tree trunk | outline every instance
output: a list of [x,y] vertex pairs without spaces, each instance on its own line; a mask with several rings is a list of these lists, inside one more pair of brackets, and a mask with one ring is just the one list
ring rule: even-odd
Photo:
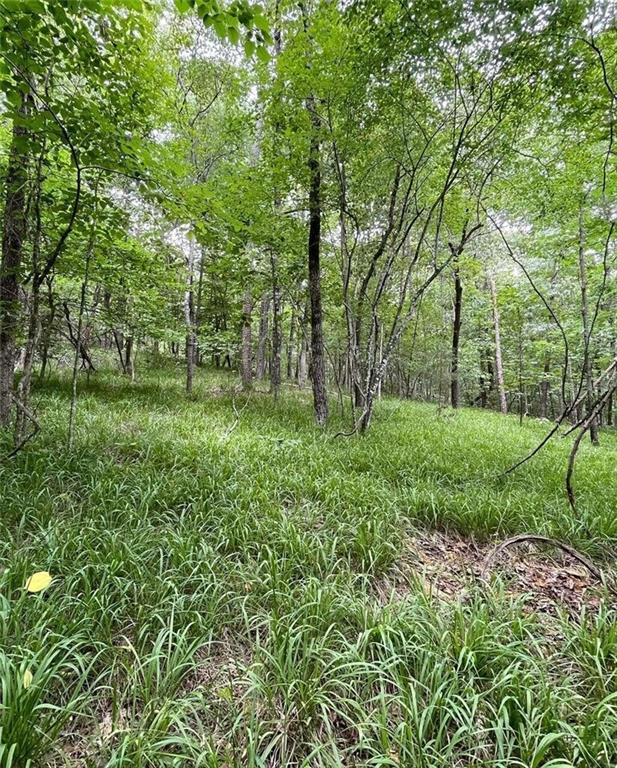
[[97,192],[95,188],[95,207],[85,264],[83,280],[81,285],[79,311],[76,334],[77,342],[74,356],[72,374],[71,400],[69,413],[68,436],[68,447],[70,451],[73,447],[75,427],[75,421],[77,406],[77,392],[78,364],[80,352],[83,343],[82,338],[83,322],[85,310],[88,288],[90,265],[95,245],[96,231],[96,210]]
[[252,314],[253,302],[250,288],[245,289],[242,311],[242,329],[241,352],[241,372],[242,386],[245,391],[252,390]]
[[194,245],[191,241],[189,248],[189,253],[187,259],[187,268],[186,287],[184,299],[184,311],[186,331],[185,347],[186,369],[186,393],[189,397],[192,393],[197,352],[196,319],[196,315],[194,289],[194,280],[195,252]]
[[37,340],[39,331],[40,289],[39,271],[42,229],[41,214],[41,200],[42,170],[45,151],[44,143],[36,164],[36,175],[32,203],[34,223],[34,229],[32,237],[32,288],[31,292],[27,335],[24,350],[23,369],[21,378],[19,382],[17,394],[20,406],[17,410],[15,425],[15,446],[19,445],[25,437],[34,362]]
[[64,301],[62,305],[67,325],[69,340],[81,359],[81,369],[86,369],[88,372],[95,371],[95,368],[87,346],[88,335],[85,333],[78,333],[78,329],[73,326],[68,302]]
[[286,368],[286,376],[288,380],[292,380],[293,370],[293,352],[295,343],[296,321],[296,312],[295,307],[292,306],[292,312],[290,320],[290,327],[287,345]]
[[40,294],[39,285],[35,283],[31,294],[28,324],[28,329],[24,352],[23,368],[17,391],[17,396],[21,406],[17,411],[15,425],[15,444],[18,445],[24,437],[30,396],[33,366],[39,327]]
[[272,315],[273,319],[272,330],[272,349],[270,383],[270,388],[275,400],[278,398],[280,392],[281,378],[281,363],[282,341],[281,314],[282,316],[281,299],[281,292],[278,281],[276,257],[271,253],[272,279]]
[[450,399],[452,408],[458,408],[459,404],[459,393],[460,389],[459,378],[459,355],[460,333],[462,321],[462,295],[463,291],[458,264],[458,260],[454,264],[454,308],[452,338],[451,361]]
[[518,370],[519,424],[523,425],[523,419],[527,414],[527,397],[525,381],[524,364],[525,357],[524,340],[524,319],[519,307],[518,314],[519,325],[518,344],[518,350],[519,354],[518,365]]
[[43,379],[45,375],[48,363],[54,319],[55,319],[57,309],[54,301],[53,290],[52,286],[53,282],[51,277],[47,277],[48,295],[48,303],[49,311],[45,323],[42,324],[41,363],[39,374],[39,379]]
[[[607,403],[606,412],[606,424],[610,427],[614,425],[614,411],[613,407],[614,399],[614,393],[611,393]],[[616,346],[615,338],[613,333],[613,339],[610,346],[611,350],[611,354],[613,358],[615,358]],[[611,329],[614,330],[612,323],[611,324]]]
[[260,318],[256,365],[256,377],[259,381],[264,378],[266,369],[266,354],[269,324],[269,319],[270,295],[267,293],[262,296],[260,307]]
[[135,371],[133,351],[134,342],[132,334],[125,338],[124,359],[124,365],[126,373],[132,381],[134,381],[135,375]]
[[[579,272],[581,299],[581,311],[583,331],[583,341],[584,349],[583,370],[586,392],[586,407],[590,412],[593,402],[593,379],[591,345],[591,333],[589,315],[588,284],[587,269],[585,257],[585,233],[583,223],[583,212],[581,207],[579,211],[579,227],[578,250]],[[593,418],[589,430],[590,438],[593,445],[599,445],[598,427],[597,419]]]
[[501,340],[500,333],[500,317],[497,299],[497,293],[494,279],[491,274],[489,277],[489,284],[491,296],[493,319],[495,346],[495,374],[499,397],[500,409],[501,413],[506,414],[508,411],[503,369]]
[[[27,129],[16,120],[13,125],[5,185],[5,201],[3,221],[2,256],[0,267],[0,427],[8,427],[12,419],[16,337],[20,320],[19,291],[20,270],[24,240],[26,235],[27,217],[26,189],[28,182],[28,154],[24,147],[27,137]],[[18,114],[21,119],[27,115],[31,101],[31,95],[23,92]]]
[[198,284],[196,300],[193,309],[194,345],[194,362],[195,366],[201,365],[202,356],[199,342],[201,322],[204,270],[204,250],[201,249],[199,260]]
[[310,178],[309,201],[308,277],[311,312],[311,371],[315,420],[320,427],[325,425],[328,413],[326,383],[325,355],[322,322],[320,259],[321,219],[321,182],[319,132],[319,118],[316,112],[314,96],[307,99],[307,108],[311,121],[312,131],[308,164]]
[[549,379],[550,369],[550,360],[547,354],[544,361],[543,378],[540,385],[540,418],[548,418],[549,397],[550,385]]
[[307,331],[310,303],[306,300],[303,315],[299,320],[299,339],[300,343],[297,357],[296,370],[296,378],[299,388],[303,388],[306,384],[308,373],[308,353],[309,349]]

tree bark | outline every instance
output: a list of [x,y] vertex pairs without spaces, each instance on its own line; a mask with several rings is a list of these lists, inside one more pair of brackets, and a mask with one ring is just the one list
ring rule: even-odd
[[126,374],[130,377],[131,381],[134,381],[135,375],[135,370],[133,350],[134,343],[133,336],[130,335],[125,338],[124,363]]
[[17,388],[17,396],[20,403],[16,413],[15,428],[15,446],[21,444],[25,437],[26,425],[28,419],[30,394],[35,353],[39,330],[40,300],[40,290],[39,269],[40,263],[42,230],[41,211],[42,170],[45,153],[45,141],[37,160],[32,204],[34,223],[34,229],[32,235],[32,287],[30,299],[27,337],[25,342],[22,375]]
[[253,302],[250,288],[246,288],[244,296],[242,311],[242,329],[241,352],[241,374],[242,386],[245,391],[252,390],[252,314]]
[[270,382],[270,388],[275,400],[278,398],[280,392],[281,378],[282,329],[281,324],[282,307],[281,306],[281,290],[278,283],[277,264],[276,256],[271,252],[272,284],[272,348]]
[[506,414],[508,410],[504,378],[500,329],[500,317],[497,299],[497,293],[494,279],[491,274],[488,279],[491,296],[493,319],[495,346],[495,374],[499,397],[500,410],[502,414]]
[[187,260],[187,284],[185,292],[184,304],[184,308],[186,331],[185,354],[186,358],[186,392],[188,396],[192,395],[195,368],[196,354],[195,306],[193,285],[194,281],[194,265],[195,255],[192,241],[189,248],[189,254]]
[[458,408],[459,404],[460,387],[459,378],[459,356],[460,334],[462,322],[462,298],[463,290],[458,263],[456,260],[454,266],[454,308],[452,338],[451,361],[450,399],[452,408]]
[[309,189],[309,220],[308,263],[309,291],[311,311],[311,372],[315,420],[320,427],[325,425],[328,413],[326,382],[325,357],[322,321],[320,258],[321,220],[321,181],[319,131],[319,118],[316,112],[314,96],[307,98],[307,108],[310,117],[312,130],[308,163],[310,184]]
[[292,380],[293,370],[293,353],[295,344],[296,322],[296,311],[294,306],[292,306],[292,312],[290,320],[290,325],[287,345],[286,366],[286,376],[288,380]]
[[41,366],[38,376],[41,381],[45,376],[49,359],[49,348],[50,348],[54,322],[57,310],[53,294],[53,285],[52,276],[47,277],[47,285],[48,289],[47,298],[49,311],[45,321],[42,325],[41,358]]
[[544,361],[543,376],[540,386],[540,418],[548,418],[549,397],[550,385],[549,377],[550,371],[550,359],[547,354]]
[[271,296],[267,293],[262,296],[260,307],[260,317],[256,364],[256,377],[259,381],[264,378],[266,369],[266,353],[269,325],[269,311]]
[[306,384],[308,373],[308,353],[309,349],[307,333],[307,329],[310,305],[307,299],[304,309],[303,316],[299,318],[299,341],[300,343],[297,357],[296,370],[296,378],[299,388],[303,388]]
[[[3,222],[2,253],[0,268],[0,427],[9,427],[12,418],[16,339],[20,318],[19,295],[20,270],[27,223],[26,189],[28,184],[28,154],[24,146],[28,133],[26,128],[15,121],[13,125],[5,186],[5,200]],[[22,93],[18,114],[21,119],[27,116],[31,101],[30,93]]]

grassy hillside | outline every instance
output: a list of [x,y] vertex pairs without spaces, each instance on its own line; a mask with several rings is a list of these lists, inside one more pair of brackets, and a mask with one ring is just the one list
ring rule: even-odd
[[[538,442],[548,426],[476,411],[449,412],[418,403],[383,402],[367,437],[333,438],[341,421],[324,434],[314,428],[307,395],[289,391],[276,406],[266,394],[233,395],[234,380],[203,372],[191,402],[183,396],[181,371],[148,372],[136,385],[121,385],[99,373],[81,394],[75,452],[64,450],[68,383],[55,381],[36,393],[43,431],[15,460],[0,467],[0,676],[5,707],[0,716],[0,768],[47,765],[100,766],[446,766],[613,766],[617,760],[617,624],[615,612],[602,596],[581,613],[536,611],[507,589],[507,569],[497,568],[489,588],[471,578],[464,592],[449,599],[428,589],[409,543],[419,531],[434,529],[478,543],[522,531],[545,533],[571,543],[611,569],[617,538],[617,435],[603,435],[601,448],[582,447],[576,469],[577,515],[570,513],[562,484],[569,442],[558,438],[521,470],[505,479],[499,474]],[[29,574],[48,569],[55,578],[48,590],[32,596],[22,590]],[[384,591],[405,562],[406,590]]]

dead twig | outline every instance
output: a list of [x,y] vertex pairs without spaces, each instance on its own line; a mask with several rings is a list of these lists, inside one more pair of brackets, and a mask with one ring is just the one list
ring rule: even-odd
[[238,410],[236,404],[235,399],[235,395],[232,399],[232,408],[235,416],[235,420],[231,425],[225,432],[222,437],[223,440],[227,439],[231,434],[237,426],[240,420],[242,414],[247,407],[251,399],[250,394],[246,401],[240,410]]
[[569,545],[553,538],[537,534],[519,534],[508,539],[495,546],[486,556],[482,567],[481,576],[482,580],[486,581],[486,574],[491,564],[499,555],[512,546],[522,543],[529,542],[548,545],[561,550],[582,565],[615,596],[617,596],[617,588],[608,582],[601,569],[585,556]]

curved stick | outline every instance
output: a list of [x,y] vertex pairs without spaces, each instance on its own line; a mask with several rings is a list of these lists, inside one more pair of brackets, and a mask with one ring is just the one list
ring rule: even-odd
[[508,539],[500,543],[489,552],[484,561],[481,573],[481,578],[485,580],[486,571],[491,563],[497,556],[510,547],[520,543],[531,542],[549,545],[561,550],[581,564],[614,595],[617,596],[617,589],[608,582],[600,568],[588,558],[569,545],[553,538],[537,534],[519,534]]

